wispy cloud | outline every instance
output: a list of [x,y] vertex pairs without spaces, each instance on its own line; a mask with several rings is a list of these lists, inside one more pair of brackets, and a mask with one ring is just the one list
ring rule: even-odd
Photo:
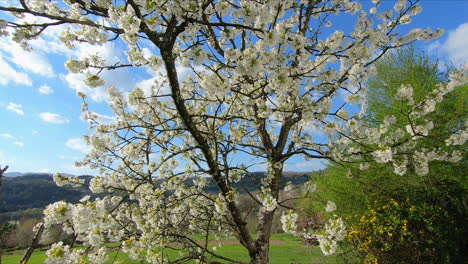
[[4,133],[0,134],[1,139],[2,138],[5,138],[9,140],[10,140],[14,141],[12,143],[20,147],[23,147],[24,145],[24,143],[20,141],[18,141],[16,137],[10,134],[6,133]]
[[22,110],[22,106],[21,104],[17,104],[10,102],[7,107],[7,109],[16,113],[20,115],[24,115],[24,111]]
[[39,87],[39,90],[38,88],[39,93],[44,94],[51,94],[55,91],[52,88],[46,85],[41,85],[43,86]]
[[68,139],[66,143],[64,144],[68,147],[72,149],[77,150],[85,154],[89,153],[91,148],[89,147],[83,139],[79,138],[70,138],[72,139]]
[[444,45],[444,49],[448,54],[451,61],[457,65],[462,65],[460,64],[468,63],[468,37],[467,39],[468,33],[468,23],[464,23],[459,26],[456,30],[449,32],[448,38]]
[[0,134],[0,138],[1,137],[9,139],[13,139],[17,138],[12,135],[7,133],[3,133],[5,134]]
[[[9,64],[2,59],[2,56],[0,56],[0,84],[4,85],[8,85],[10,82],[28,86],[32,86],[32,82],[28,75],[24,73],[21,73],[12,68]],[[0,53],[0,55],[4,55],[2,54]]]
[[16,146],[23,147],[24,145],[24,143],[19,141],[14,141],[13,144],[18,145]]
[[439,53],[439,56],[446,58],[452,63],[456,66],[463,66],[463,64],[468,63],[468,49],[466,48],[468,45],[468,22],[458,26],[455,30],[448,31],[448,38],[444,41],[436,41],[427,47],[429,51]]
[[55,77],[52,66],[45,55],[40,51],[31,52],[23,49],[19,48],[16,44],[11,38],[7,38],[0,42],[0,47],[3,52],[8,53],[8,59],[18,67],[32,73],[47,77]]
[[47,112],[42,112],[44,113],[40,113],[39,116],[42,120],[49,123],[58,124],[63,124],[71,122],[67,119],[63,117],[58,114]]
[[44,169],[40,169],[39,172],[42,173],[52,173],[53,171],[51,169],[47,168],[42,168]]
[[317,162],[304,162],[300,163],[295,163],[285,164],[284,169],[286,171],[306,172],[314,171],[315,170],[319,170],[325,168],[325,163]]

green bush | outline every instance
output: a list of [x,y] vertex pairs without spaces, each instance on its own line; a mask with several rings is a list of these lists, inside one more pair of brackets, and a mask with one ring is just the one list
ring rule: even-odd
[[446,240],[449,230],[447,226],[451,224],[447,211],[442,208],[433,206],[424,206],[416,205],[409,200],[399,201],[391,199],[387,203],[379,204],[376,203],[361,215],[356,215],[348,220],[353,223],[347,237],[349,242],[353,245],[355,249],[364,259],[366,263],[454,263],[445,252],[448,248],[456,246]]

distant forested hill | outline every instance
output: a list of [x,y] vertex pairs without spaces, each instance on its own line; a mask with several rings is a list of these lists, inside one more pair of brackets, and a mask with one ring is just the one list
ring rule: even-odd
[[[50,174],[26,174],[26,175],[15,177],[3,177],[2,191],[0,195],[0,213],[11,212],[33,208],[41,208],[56,201],[64,200],[68,202],[77,202],[85,195],[91,193],[84,188],[58,187]],[[92,176],[80,176],[88,179]]]
[[[46,174],[31,173],[16,177],[3,177],[3,185],[0,194],[0,222],[7,220],[16,220],[24,216],[37,216],[41,214],[42,210],[37,208],[43,208],[47,205],[62,200],[69,202],[78,202],[84,195],[91,195],[91,193],[87,188],[57,187],[51,175]],[[254,172],[244,178],[234,187],[239,188],[240,192],[249,191],[257,189],[255,186],[260,184],[260,179],[264,176],[264,172]],[[300,172],[285,172],[283,177],[282,188],[288,181],[295,185],[300,185],[310,180],[312,173]],[[210,182],[206,188],[206,191],[213,193],[217,192],[218,190],[214,182]],[[89,181],[93,176],[79,176]],[[188,184],[191,185],[193,181],[189,180]]]

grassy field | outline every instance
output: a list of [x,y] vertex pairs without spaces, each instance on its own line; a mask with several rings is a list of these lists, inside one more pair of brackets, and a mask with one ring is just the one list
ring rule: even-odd
[[[330,263],[339,263],[338,259],[325,257],[323,255],[318,247],[307,246],[303,245],[301,238],[286,234],[274,234],[271,239],[285,242],[281,245],[270,245],[270,264],[287,264],[294,263],[307,264]],[[248,262],[248,255],[244,248],[241,245],[231,244],[229,245],[225,245],[217,250],[218,254],[238,260]],[[3,256],[2,259],[2,264],[18,264],[24,251],[15,251]],[[40,264],[45,263],[45,250],[36,250],[33,254],[28,264]],[[134,263],[141,263],[128,258],[124,253],[120,252],[116,258],[129,264]],[[109,253],[110,259],[115,257],[116,252]]]

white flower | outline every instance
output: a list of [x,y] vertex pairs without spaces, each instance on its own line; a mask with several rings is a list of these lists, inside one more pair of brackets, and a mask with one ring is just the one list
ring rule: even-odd
[[53,179],[57,186],[61,187],[67,184],[66,177],[62,177],[62,175],[58,173],[56,173],[53,175]]
[[285,213],[283,213],[280,219],[282,224],[282,229],[287,233],[294,234],[296,233],[297,225],[298,214],[291,210],[290,210]]
[[413,88],[409,85],[401,85],[397,92],[396,97],[398,99],[403,100],[407,100],[409,105],[413,105],[414,104],[413,93]]
[[61,241],[53,244],[50,249],[46,251],[46,257],[47,255],[46,264],[73,264],[80,263],[82,259],[82,255],[85,251],[81,249],[77,249],[71,250],[69,246],[67,244],[65,247]]
[[320,232],[315,235],[319,243],[320,247],[322,251],[325,255],[331,255],[337,252],[336,251],[338,246],[337,242],[342,241],[346,236],[347,232],[345,224],[342,218],[337,218],[333,219],[330,219],[326,225],[324,231]]
[[87,66],[86,62],[78,60],[72,59],[71,58],[66,61],[65,66],[71,73],[80,73],[84,71],[87,67]]
[[269,193],[268,193],[264,195],[263,194],[263,199],[261,199],[262,203],[262,205],[265,209],[267,211],[273,211],[277,206],[277,202],[275,198]]
[[408,162],[406,159],[404,161],[398,164],[399,163],[393,163],[394,169],[395,174],[400,175],[402,175],[401,176],[405,174],[407,170],[407,166]]
[[8,23],[6,20],[0,19],[0,30],[5,29]]
[[359,166],[360,170],[367,170],[370,166],[370,164],[368,163],[360,163],[360,168]]
[[227,213],[227,206],[222,197],[218,197],[216,200],[214,205],[215,207],[216,212],[220,214],[221,215],[226,215]]
[[101,264],[106,263],[109,257],[107,253],[106,247],[101,247],[100,249],[91,254],[88,254],[88,256],[90,263],[95,264]]
[[349,119],[349,114],[346,110],[342,109],[340,109],[337,113],[338,116],[346,120]]
[[391,148],[385,148],[383,149],[374,151],[372,154],[374,157],[376,162],[379,163],[386,163],[392,160],[393,158],[393,153]]
[[328,239],[326,236],[318,235],[317,234],[317,238],[321,250],[324,255],[329,256],[335,254],[337,249],[337,241]]
[[103,178],[98,176],[94,177],[93,177],[90,182],[90,190],[94,193],[100,193],[104,191],[104,183],[105,183]]
[[406,1],[408,0],[398,0],[398,1],[394,6],[395,11],[400,12],[406,7]]
[[448,146],[453,145],[463,145],[468,139],[468,131],[464,130],[466,131],[461,131],[460,133],[452,134],[446,141],[446,143]]
[[311,181],[306,182],[303,186],[303,192],[310,194],[315,192],[317,188],[316,184],[315,184]]
[[101,79],[98,75],[94,75],[87,72],[84,80],[85,84],[91,87],[95,87],[102,86],[105,84],[105,81]]
[[335,211],[337,207],[336,208],[336,204],[332,201],[328,201],[326,206],[325,209],[327,212],[331,212]]

